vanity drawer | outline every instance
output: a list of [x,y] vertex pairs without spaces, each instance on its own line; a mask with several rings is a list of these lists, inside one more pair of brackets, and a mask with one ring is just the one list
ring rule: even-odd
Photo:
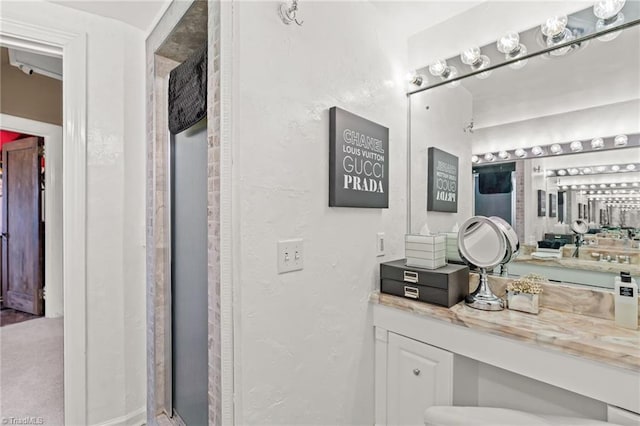
[[381,292],[411,299],[435,304],[448,307],[452,306],[458,302],[455,302],[449,306],[448,292],[446,290],[403,282],[386,279],[381,279]]
[[406,259],[396,260],[397,261],[385,262],[380,264],[380,279],[387,279],[438,288],[446,290],[452,287],[468,287],[469,268],[465,266],[449,264],[437,269],[432,270],[416,267],[406,266]]

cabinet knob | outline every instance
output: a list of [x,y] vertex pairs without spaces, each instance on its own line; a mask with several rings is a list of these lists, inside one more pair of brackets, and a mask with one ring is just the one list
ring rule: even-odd
[[416,376],[420,375],[421,372],[419,368],[418,370],[417,368],[413,370],[413,374]]

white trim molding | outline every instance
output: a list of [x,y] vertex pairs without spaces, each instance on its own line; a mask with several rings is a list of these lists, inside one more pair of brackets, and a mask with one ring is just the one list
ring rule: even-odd
[[87,424],[87,380],[86,291],[86,169],[87,147],[87,62],[86,52],[87,42],[85,33],[73,34],[0,17],[0,42],[3,46],[25,50],[46,55],[63,57],[63,138],[64,142],[63,159],[63,277],[65,314],[64,331],[64,411],[66,424]]
[[234,53],[235,46],[233,35],[234,23],[234,1],[221,1],[220,6],[220,101],[220,219],[220,306],[221,360],[221,408],[223,425],[231,425],[241,420],[234,414],[239,411],[242,402],[235,398],[236,381],[238,377],[239,363],[234,363],[234,358],[238,356],[234,343],[234,329],[238,329],[234,311],[234,280],[235,272],[234,255],[238,248],[234,241],[239,241],[237,237],[239,223],[235,220],[238,216],[233,214],[235,200],[233,187],[234,175],[233,161],[234,133],[234,94],[237,93],[236,82],[233,78],[233,72],[237,65]]

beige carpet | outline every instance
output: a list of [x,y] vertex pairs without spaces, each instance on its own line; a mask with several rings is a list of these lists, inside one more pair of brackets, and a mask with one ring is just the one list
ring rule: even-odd
[[[41,424],[49,426],[63,425],[63,319],[40,318],[1,327],[0,333],[0,424],[3,420],[11,425],[11,419],[37,418],[33,424]],[[13,424],[18,424],[19,420]]]

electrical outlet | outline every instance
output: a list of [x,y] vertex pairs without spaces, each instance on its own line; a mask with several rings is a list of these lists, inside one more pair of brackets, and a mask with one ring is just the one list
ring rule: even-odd
[[376,247],[376,256],[384,256],[385,254],[385,235],[383,232],[379,232],[378,234],[377,232]]
[[303,239],[292,239],[290,240],[280,240],[277,244],[277,252],[278,260],[277,258],[278,273],[280,274],[303,269],[303,262],[304,258],[303,243]]

